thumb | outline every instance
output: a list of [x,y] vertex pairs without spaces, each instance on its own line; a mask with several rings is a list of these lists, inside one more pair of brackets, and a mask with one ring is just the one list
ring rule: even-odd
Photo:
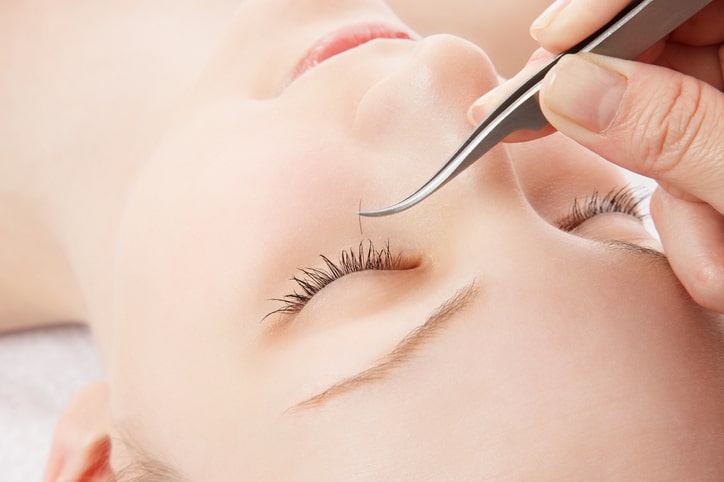
[[655,179],[672,192],[682,192],[708,203],[720,212],[724,211],[724,94],[709,84],[666,68],[590,54],[564,56],[545,79],[540,93],[543,112],[554,127],[603,157],[627,169]]

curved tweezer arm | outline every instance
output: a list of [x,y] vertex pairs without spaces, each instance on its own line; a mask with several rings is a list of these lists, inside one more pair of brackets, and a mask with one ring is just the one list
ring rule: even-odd
[[540,130],[548,124],[541,111],[538,100],[538,93],[544,76],[555,64],[559,57],[555,57],[543,70],[537,72],[510,96],[484,120],[473,132],[439,171],[417,191],[399,203],[383,209],[370,211],[361,211],[359,215],[371,217],[379,217],[401,212],[420,202],[451,180],[510,134],[521,129]]
[[362,216],[379,217],[401,212],[422,201],[468,167],[510,134],[519,130],[538,130],[548,125],[539,106],[538,95],[542,80],[563,55],[571,53],[590,52],[627,59],[634,59],[713,0],[634,0],[610,22],[598,31],[571,49],[554,58],[532,75],[480,124],[440,170],[417,191],[399,203],[382,209],[359,212]]

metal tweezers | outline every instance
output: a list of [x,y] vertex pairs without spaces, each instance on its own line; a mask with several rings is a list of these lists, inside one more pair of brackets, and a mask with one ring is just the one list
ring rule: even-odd
[[552,59],[526,80],[497,108],[478,126],[447,162],[433,177],[414,193],[400,202],[386,208],[359,212],[361,216],[378,217],[401,212],[417,204],[432,194],[468,167],[510,134],[519,130],[540,130],[548,124],[541,111],[538,95],[544,77],[565,54],[589,52],[626,59],[634,59],[710,3],[713,0],[638,0],[632,2],[610,22],[595,33],[574,47]]

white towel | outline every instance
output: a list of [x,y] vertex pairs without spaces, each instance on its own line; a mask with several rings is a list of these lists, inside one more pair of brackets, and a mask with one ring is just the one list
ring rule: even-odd
[[88,382],[102,379],[102,372],[87,328],[76,324],[9,334],[0,336],[0,481],[5,482],[32,482],[41,480],[56,421],[74,394]]

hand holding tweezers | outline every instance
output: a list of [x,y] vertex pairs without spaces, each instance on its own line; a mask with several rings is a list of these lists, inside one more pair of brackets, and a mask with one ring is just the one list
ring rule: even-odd
[[441,169],[417,191],[402,201],[387,208],[359,212],[361,216],[378,217],[401,212],[422,201],[468,167],[510,134],[519,130],[539,130],[548,125],[539,105],[538,94],[544,77],[565,54],[589,52],[626,59],[634,59],[710,3],[713,0],[635,0],[606,25],[576,46],[552,59],[521,84],[515,91],[478,126]]

